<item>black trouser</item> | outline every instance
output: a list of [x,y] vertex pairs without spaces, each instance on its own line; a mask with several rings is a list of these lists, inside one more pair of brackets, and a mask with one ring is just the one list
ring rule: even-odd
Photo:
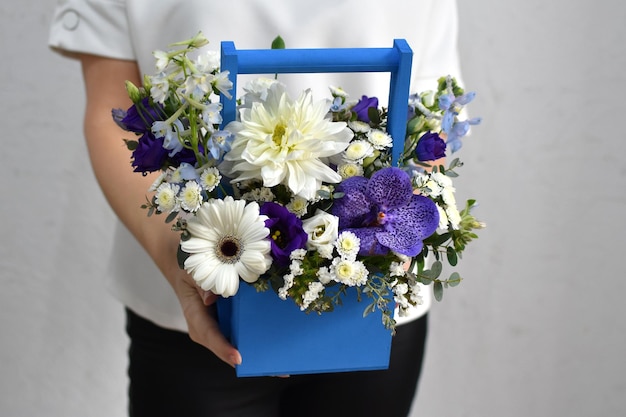
[[127,331],[131,341],[129,351],[130,366],[129,411],[131,417],[330,417],[370,416],[403,417],[408,416],[421,370],[427,327],[427,316],[398,327],[392,343],[390,366],[388,370],[306,375],[297,375],[286,378],[271,377],[237,378],[233,369],[203,347],[191,341],[186,333],[164,329],[127,310]]

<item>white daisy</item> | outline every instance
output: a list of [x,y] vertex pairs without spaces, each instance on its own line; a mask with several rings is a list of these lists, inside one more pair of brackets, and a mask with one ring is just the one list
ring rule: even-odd
[[334,258],[330,270],[332,278],[336,281],[349,286],[359,286],[365,284],[367,277],[367,270],[362,262],[339,258]]
[[201,185],[206,191],[210,192],[216,188],[222,178],[218,169],[214,167],[209,167],[204,170],[200,176],[200,181]]
[[180,187],[175,184],[163,183],[158,186],[155,195],[155,203],[157,204],[157,208],[160,212],[167,213],[175,211],[178,211],[179,207],[177,196]]
[[185,184],[178,197],[180,205],[183,209],[189,212],[193,212],[197,211],[200,207],[203,201],[202,192],[202,188],[198,182],[194,181],[187,181]]
[[286,206],[287,209],[298,217],[304,216],[307,212],[308,205],[308,201],[304,198],[299,196],[295,196]]
[[356,176],[362,176],[364,172],[362,166],[358,164],[354,163],[345,163],[338,166],[337,171],[342,178],[345,179]]
[[338,252],[342,257],[346,259],[355,260],[358,253],[360,249],[360,240],[353,232],[345,231],[340,233],[335,244]]
[[265,227],[266,216],[260,215],[258,203],[250,203],[227,196],[224,200],[213,199],[203,204],[192,219],[188,221],[187,228],[192,238],[181,241],[181,249],[191,255],[184,261],[184,266],[201,288],[226,297],[234,295],[239,287],[239,277],[249,283],[257,281],[259,276],[267,271],[271,265],[269,229]]
[[392,146],[393,142],[391,136],[381,130],[377,129],[372,129],[374,130],[369,131],[367,135],[368,140],[376,150],[383,150],[387,148]]
[[356,140],[351,142],[347,149],[346,149],[344,153],[344,157],[347,161],[352,162],[357,162],[362,163],[364,159],[374,154],[374,149],[372,145],[368,142],[363,140]]

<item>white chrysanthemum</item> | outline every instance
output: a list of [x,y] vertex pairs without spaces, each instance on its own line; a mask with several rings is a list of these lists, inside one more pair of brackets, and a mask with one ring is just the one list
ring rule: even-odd
[[181,207],[185,210],[189,212],[194,212],[199,209],[203,201],[202,192],[202,187],[195,181],[187,181],[181,191],[178,197]]
[[393,142],[391,136],[381,130],[377,129],[372,129],[374,130],[369,131],[367,136],[368,140],[376,150],[383,150],[387,148],[392,146]]
[[354,233],[347,231],[342,231],[339,235],[335,244],[338,252],[342,257],[346,259],[355,260],[358,253],[360,249],[360,240]]
[[303,299],[301,307],[302,311],[306,310],[312,302],[316,300],[324,289],[324,285],[320,282],[310,282],[308,286],[308,290],[302,295]]
[[294,196],[290,202],[286,206],[287,209],[298,217],[302,217],[307,213],[308,205],[308,200],[302,197],[298,196]]
[[200,181],[202,188],[209,192],[213,191],[217,186],[220,182],[221,178],[222,178],[218,169],[214,167],[209,167],[204,170],[200,176]]
[[359,286],[366,283],[368,271],[362,262],[339,258],[334,258],[330,270],[332,278],[336,281],[349,286]]
[[167,213],[175,211],[178,211],[179,207],[178,203],[177,196],[179,190],[179,186],[175,184],[163,183],[156,188],[155,199],[155,203],[157,204],[157,208],[160,212]]
[[362,162],[366,158],[373,155],[374,151],[373,146],[369,142],[362,140],[354,140],[347,148],[344,153],[344,157],[347,161],[356,162]]
[[359,133],[365,133],[370,132],[371,128],[369,124],[361,121],[356,120],[354,121],[350,121],[348,124],[349,128],[353,130],[354,132]]
[[362,176],[364,172],[363,168],[360,164],[352,163],[345,163],[338,166],[337,171],[342,178],[345,179],[356,176]]
[[261,179],[264,186],[271,187],[284,183],[293,193],[309,200],[314,199],[323,182],[336,183],[341,182],[341,177],[332,169],[324,163],[323,159],[339,154],[345,150],[353,136],[353,132],[347,128],[345,122],[333,122],[326,117],[330,104],[327,99],[314,103],[310,91],[305,91],[295,102],[290,99],[281,83],[273,83],[269,89],[266,102],[254,102],[252,107],[241,109],[240,114],[241,121],[229,124],[226,128],[236,134],[231,150],[225,157],[226,162],[225,167],[236,182],[249,179]]
[[239,287],[239,277],[249,283],[257,281],[259,276],[267,271],[271,265],[269,229],[265,227],[266,216],[260,215],[258,203],[250,203],[227,196],[224,200],[213,199],[203,204],[194,217],[188,221],[187,228],[191,236],[188,240],[181,240],[181,249],[191,255],[184,261],[184,267],[202,289],[226,297],[234,295]]

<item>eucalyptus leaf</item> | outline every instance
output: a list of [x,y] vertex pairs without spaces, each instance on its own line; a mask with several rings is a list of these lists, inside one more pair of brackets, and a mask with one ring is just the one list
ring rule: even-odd
[[460,284],[460,283],[462,279],[459,273],[457,272],[453,272],[450,276],[448,280],[448,282],[449,286],[454,287]]
[[448,247],[446,253],[449,264],[453,266],[456,266],[458,262],[458,256],[456,250],[452,247]]
[[441,282],[439,281],[435,281],[433,286],[433,290],[434,296],[437,301],[441,301],[443,297],[443,286]]
[[434,278],[438,278],[440,275],[442,271],[443,267],[441,262],[439,261],[435,261],[431,266],[430,270],[433,277]]

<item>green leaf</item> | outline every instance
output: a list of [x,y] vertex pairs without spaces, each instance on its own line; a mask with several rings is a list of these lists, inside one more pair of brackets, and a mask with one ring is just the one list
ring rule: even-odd
[[138,147],[138,141],[134,140],[123,139],[128,149],[128,150],[133,151]]
[[368,116],[370,120],[370,122],[378,126],[381,122],[380,115],[378,109],[374,107],[369,107],[368,110]]
[[271,49],[285,49],[285,43],[282,37],[278,36],[272,41],[271,45]]
[[458,256],[456,250],[452,247],[447,247],[447,253],[446,253],[448,261],[451,266],[456,266],[458,262]]
[[177,256],[178,264],[181,269],[184,269],[184,263],[187,258],[188,256],[189,258],[189,254],[188,254],[182,250],[182,249],[179,244],[177,252]]
[[453,272],[450,276],[448,280],[448,284],[452,287],[459,285],[462,279],[460,276],[461,275],[457,272]]
[[434,261],[430,269],[433,278],[435,278],[439,277],[443,269],[442,264],[440,261]]
[[437,301],[441,301],[443,297],[443,286],[441,282],[439,281],[435,281],[433,285],[433,290],[434,296]]

